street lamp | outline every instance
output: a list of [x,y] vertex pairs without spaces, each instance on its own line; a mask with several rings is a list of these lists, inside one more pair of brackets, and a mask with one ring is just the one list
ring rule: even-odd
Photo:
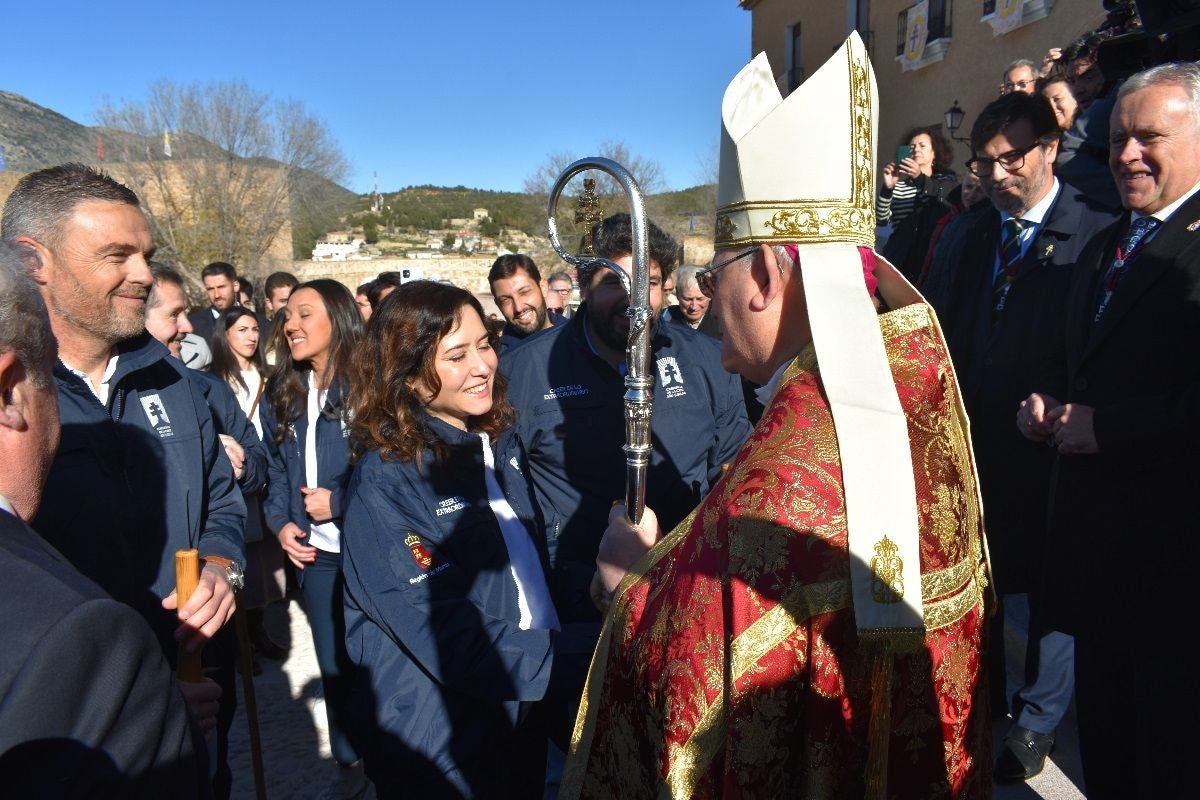
[[960,107],[956,98],[951,108],[944,111],[945,127],[954,141],[966,143],[970,140],[967,138],[955,136],[956,131],[961,127],[965,114],[964,110]]

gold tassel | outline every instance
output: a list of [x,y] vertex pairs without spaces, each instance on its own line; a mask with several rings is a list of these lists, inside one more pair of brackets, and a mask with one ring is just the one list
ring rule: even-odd
[[869,723],[865,800],[887,800],[887,778],[890,738],[891,690],[893,667],[893,653],[884,647],[873,654],[871,717]]

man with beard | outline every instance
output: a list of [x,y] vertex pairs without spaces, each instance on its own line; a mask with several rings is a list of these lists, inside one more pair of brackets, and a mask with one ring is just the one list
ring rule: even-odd
[[545,295],[546,285],[533,259],[524,254],[506,254],[497,258],[489,272],[488,279],[492,295],[506,322],[501,334],[501,353],[514,347],[535,333],[548,329],[565,320],[561,315],[548,313]]
[[208,797],[199,730],[193,731],[170,670],[146,622],[130,608],[106,596],[93,582],[85,578],[27,524],[36,514],[60,437],[54,372],[56,345],[44,303],[29,274],[31,253],[0,242],[0,450],[6,457],[0,461],[0,581],[9,599],[0,609],[0,783],[9,797]]
[[[538,501],[545,517],[551,588],[563,627],[563,645],[556,648],[556,658],[564,659],[569,651],[580,656],[574,674],[564,679],[570,703],[576,704],[602,618],[589,596],[599,542],[611,504],[625,495],[625,453],[624,375],[629,326],[629,298],[616,274],[602,267],[580,272],[582,304],[570,320],[504,354],[500,366],[508,381],[509,400],[518,411],[517,428],[527,449]],[[705,496],[751,431],[738,377],[721,369],[719,341],[684,326],[656,324],[649,339],[654,368],[652,453],[646,480],[646,498],[668,525],[675,525]],[[679,246],[656,225],[648,224],[650,317],[658,321],[664,280],[674,269]],[[615,214],[593,228],[594,252],[632,271],[632,225],[628,214]],[[553,720],[568,725],[573,714]]]
[[[154,250],[148,223],[135,194],[125,186],[83,164],[68,164],[31,173],[19,182],[4,205],[1,231],[3,239],[35,250],[40,264],[31,274],[41,290],[60,349],[54,372],[63,434],[33,526],[81,572],[147,619],[172,665],[181,646],[195,653],[231,618],[242,579],[245,507],[229,461],[221,449],[203,393],[189,377],[189,370],[145,330],[146,298],[153,282],[148,262]],[[196,547],[204,563],[197,589],[181,608],[174,595],[176,550]],[[179,684],[196,718],[209,720],[219,689],[207,678],[199,684]],[[228,795],[228,772],[216,794]]]
[[[971,131],[974,156],[967,164],[994,206],[972,216],[964,235],[936,251],[930,273],[946,273],[949,294],[936,306],[960,381],[975,449],[996,586],[1007,613],[993,616],[990,649],[993,711],[1001,714],[1012,700],[1012,722],[994,774],[999,782],[1021,781],[1040,773],[1053,744],[1055,731],[1074,695],[1072,637],[1044,627],[1040,603],[1041,565],[1048,531],[1045,524],[1053,451],[1024,438],[1012,424],[1014,409],[1039,383],[1063,317],[1072,270],[1086,242],[1116,217],[1055,177],[1053,167],[1060,136],[1052,107],[1043,96],[1012,91],[984,107]],[[1010,697],[1005,686],[1005,617],[1028,632],[1025,683]]]

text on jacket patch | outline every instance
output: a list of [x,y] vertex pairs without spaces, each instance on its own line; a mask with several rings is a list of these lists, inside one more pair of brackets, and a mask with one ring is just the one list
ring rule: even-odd
[[168,415],[158,393],[154,393],[139,397],[140,401],[150,423],[163,439],[174,435]]
[[461,510],[466,506],[464,498],[460,496],[447,498],[440,501],[436,510],[436,515],[441,516]]
[[664,356],[657,359],[657,367],[661,386],[665,391],[665,397],[670,398],[686,395],[683,376],[675,356]]
[[543,396],[543,400],[551,400],[561,398],[587,395],[590,391],[586,386],[575,384],[559,387],[555,387]]

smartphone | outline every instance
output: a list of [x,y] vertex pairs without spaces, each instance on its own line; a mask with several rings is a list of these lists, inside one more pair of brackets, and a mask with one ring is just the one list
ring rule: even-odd
[[902,145],[897,148],[895,162],[898,166],[902,163],[904,159],[911,157],[912,153],[912,146],[907,144],[906,145]]

